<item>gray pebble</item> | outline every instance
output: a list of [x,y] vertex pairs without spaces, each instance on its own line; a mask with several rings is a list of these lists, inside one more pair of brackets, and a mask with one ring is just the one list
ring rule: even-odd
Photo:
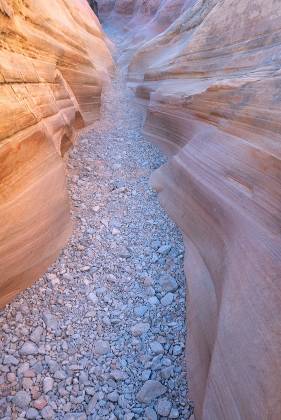
[[173,293],[169,293],[171,292],[167,293],[161,300],[161,304],[164,306],[168,306],[172,304],[171,303],[173,302],[174,297]]
[[38,348],[36,344],[32,342],[27,342],[21,347],[20,352],[23,355],[34,355],[38,354]]
[[13,398],[13,401],[16,406],[23,409],[27,408],[31,401],[31,397],[29,393],[25,391],[18,391]]
[[167,388],[158,381],[154,380],[149,380],[145,382],[140,390],[137,395],[137,400],[142,403],[149,403],[155,399],[156,398],[166,393]]
[[168,417],[170,413],[172,407],[172,403],[169,400],[165,399],[160,399],[157,404],[156,410],[158,414],[159,415],[163,417]]

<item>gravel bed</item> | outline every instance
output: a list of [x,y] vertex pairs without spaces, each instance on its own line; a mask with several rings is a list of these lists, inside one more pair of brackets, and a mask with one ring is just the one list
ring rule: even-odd
[[132,93],[126,89],[122,70],[118,70],[113,83],[105,92],[101,117],[92,130],[83,136],[71,152],[67,162],[74,228],[72,238],[57,261],[39,281],[20,295],[0,313],[1,340],[0,345],[0,419],[6,419],[118,419],[188,419],[191,412],[188,402],[184,351],[186,334],[185,313],[185,279],[183,271],[184,246],[179,231],[160,206],[156,195],[149,186],[149,178],[154,169],[166,162],[160,151],[146,141],[141,132],[144,114],[133,102]]

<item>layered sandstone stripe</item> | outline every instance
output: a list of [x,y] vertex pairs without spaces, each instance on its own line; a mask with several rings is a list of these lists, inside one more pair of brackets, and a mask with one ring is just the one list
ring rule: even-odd
[[86,0],[35,0],[0,0],[0,154],[0,306],[4,305],[20,291],[39,277],[56,257],[68,238],[71,230],[69,202],[65,186],[65,170],[62,157],[76,138],[79,129],[92,123],[98,117],[102,87],[108,78],[107,73],[111,66],[111,59],[107,44],[99,23]]
[[188,363],[191,367],[190,386],[195,403],[196,418],[207,420],[267,419],[278,420],[281,416],[281,370],[280,366],[281,346],[281,235],[281,191],[280,187],[281,171],[280,134],[281,98],[280,94],[281,4],[272,0],[265,2],[261,0],[223,1],[197,1],[169,28],[159,36],[142,47],[130,65],[130,78],[138,96],[148,104],[148,111],[145,132],[171,156],[169,163],[155,172],[154,181],[162,202],[184,233],[187,247],[186,270],[189,290],[188,307],[190,336],[187,348]]
[[[190,331],[187,349],[191,393],[195,403],[196,420],[279,420],[281,416],[281,323],[281,232],[281,155],[280,151],[281,81],[281,2],[272,0],[211,0],[185,1],[181,12],[175,21],[151,39],[147,39],[147,28],[155,28],[155,20],[161,8],[165,16],[165,1],[154,1],[157,12],[144,23],[139,18],[138,0],[134,2],[134,13],[125,19],[132,34],[132,50],[137,46],[136,39],[140,41],[129,66],[129,81],[138,98],[148,109],[144,132],[170,156],[169,162],[154,174],[153,183],[164,206],[183,231],[186,242],[186,268],[188,287],[188,311]],[[110,16],[122,12],[118,4],[126,1],[116,1]],[[130,48],[130,40],[127,36],[127,47]],[[134,22],[135,28],[129,25]]]

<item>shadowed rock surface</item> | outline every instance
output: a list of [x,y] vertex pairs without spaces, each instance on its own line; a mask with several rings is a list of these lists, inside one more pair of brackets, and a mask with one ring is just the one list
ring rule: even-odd
[[98,10],[98,5],[96,0],[88,0],[89,3],[92,9],[96,15],[97,16],[99,15]]
[[68,2],[61,0],[44,1],[0,0],[0,24],[1,28],[0,49],[0,160],[1,167],[0,176],[0,306],[4,305],[20,291],[40,276],[54,260],[69,236],[71,228],[68,198],[65,186],[65,172],[62,157],[74,140],[79,129],[89,125],[98,117],[102,86],[106,82],[108,70],[111,66],[111,60],[106,41],[98,21],[85,0],[75,0]]

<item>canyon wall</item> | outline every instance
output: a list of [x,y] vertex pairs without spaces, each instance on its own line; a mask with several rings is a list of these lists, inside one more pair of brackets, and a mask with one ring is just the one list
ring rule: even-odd
[[[127,38],[128,49],[138,47],[130,62],[128,79],[139,101],[147,106],[147,116],[144,129],[151,140],[159,145],[170,157],[168,163],[156,171],[152,181],[164,206],[183,231],[186,243],[186,268],[188,287],[188,314],[190,331],[187,348],[191,395],[194,399],[196,419],[213,420],[279,420],[281,416],[281,330],[280,326],[281,290],[281,188],[280,116],[281,102],[281,2],[272,0],[203,0],[182,2],[182,8],[175,21],[161,32],[155,23],[161,9],[165,16],[165,6],[173,3],[168,1],[142,2],[155,4],[157,10],[152,17],[140,19],[139,2],[117,1],[111,12],[105,10],[109,17],[122,13],[122,5],[129,4],[130,16],[126,16],[126,30],[136,33]],[[147,40],[154,31],[156,36]]]
[[110,53],[99,23],[86,0],[0,0],[0,143],[0,307],[9,301],[21,290],[29,285],[42,274],[53,261],[68,238],[71,230],[70,211],[67,193],[63,156],[75,139],[79,130],[91,124],[98,116],[103,84],[108,82],[108,71],[112,66]]

